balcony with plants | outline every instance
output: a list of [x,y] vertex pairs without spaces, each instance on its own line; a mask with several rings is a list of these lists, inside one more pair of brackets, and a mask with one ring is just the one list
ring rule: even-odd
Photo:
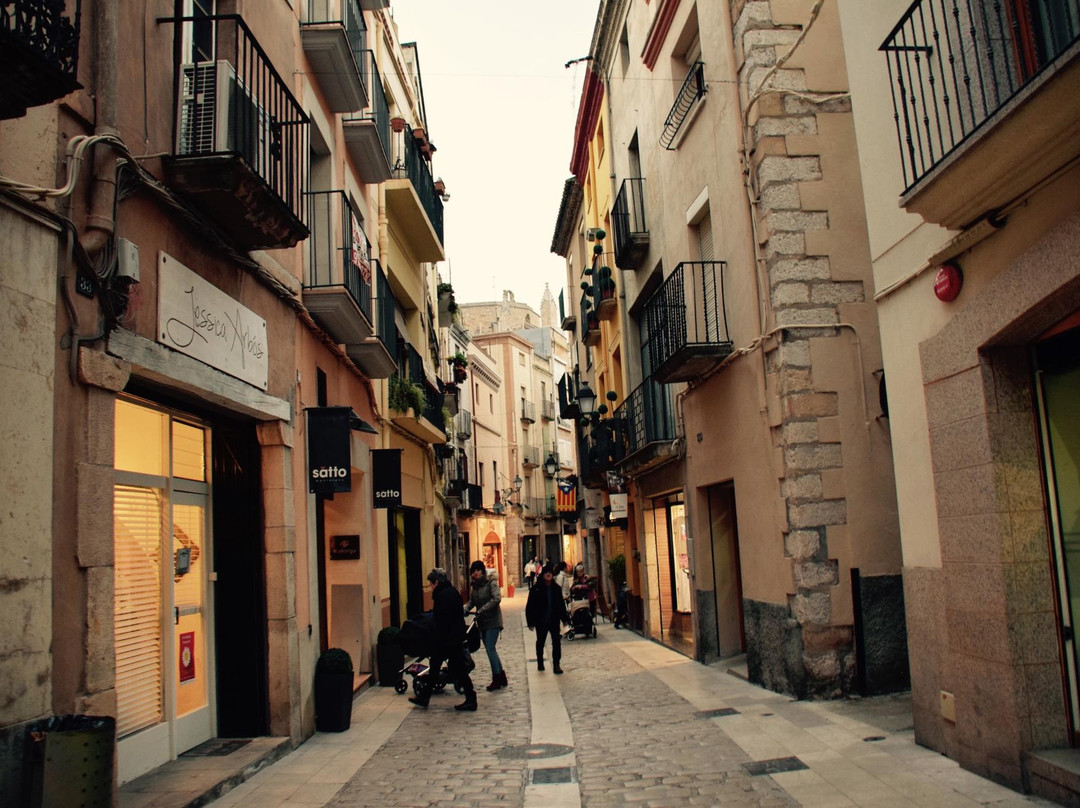
[[680,262],[647,302],[642,310],[642,329],[648,336],[648,365],[653,369],[652,378],[663,384],[696,380],[719,365],[733,351],[726,318],[724,288],[725,262]]
[[[249,250],[291,247],[308,236],[306,204],[309,120],[277,70],[239,14],[170,18],[174,31],[174,148],[162,161],[167,184],[193,202],[239,248]],[[195,61],[185,61],[186,47],[193,37],[205,43],[206,52]]]
[[436,296],[439,328],[449,328],[456,322],[459,310],[456,301],[453,288],[450,283],[440,282],[437,286]]
[[345,146],[360,182],[375,184],[391,179],[391,119],[384,88],[373,51],[365,49],[361,54],[359,63],[363,80],[368,93],[368,102],[366,108],[361,114],[342,117],[342,127]]
[[445,444],[447,440],[442,401],[442,396],[428,380],[423,367],[422,357],[414,347],[403,341],[400,347],[398,363],[398,372],[390,376],[387,405],[392,412],[391,420],[399,427],[413,436],[433,445]]
[[76,78],[77,74],[81,12],[81,0],[66,4],[55,0],[7,0],[0,4],[0,71],[4,78],[0,91],[0,120],[24,116],[29,108],[47,104],[81,88]]
[[1080,155],[1080,140],[1075,131],[1080,112],[1080,9],[1075,2],[975,0],[914,0],[880,47],[886,58],[905,187],[901,200],[903,207],[947,228],[960,229],[1002,206]]
[[591,286],[587,281],[581,281],[583,292],[580,302],[581,320],[580,338],[582,343],[589,347],[595,347],[600,344],[602,334],[599,317],[594,307]]
[[373,334],[372,313],[372,265],[371,246],[358,214],[345,193],[340,190],[309,193],[309,221],[311,228],[307,274],[303,292],[303,303],[315,321],[337,342],[343,344],[358,344]]
[[[607,489],[607,471],[616,471],[626,455],[625,426],[620,419],[613,414],[607,404],[601,404],[595,411],[583,413],[579,421],[578,461],[580,478],[586,487]],[[615,393],[608,393],[608,402],[614,403]]]
[[616,197],[612,219],[614,232],[615,248],[615,262],[617,267],[624,270],[635,270],[640,268],[649,250],[650,237],[645,212],[645,180],[641,178],[626,178],[622,183]]
[[394,224],[401,229],[408,239],[415,256],[419,261],[437,262],[445,259],[443,244],[443,193],[438,191],[429,166],[435,148],[422,128],[412,128],[401,119],[391,122],[392,134],[392,178],[386,182],[385,191],[388,214]]
[[331,111],[336,113],[361,111],[368,105],[368,93],[361,67],[366,46],[366,27],[358,0],[307,0],[306,18],[300,25],[301,43],[315,79],[321,90]]
[[346,343],[346,351],[349,357],[365,375],[372,379],[386,379],[398,370],[397,351],[397,329],[395,319],[395,309],[396,303],[386,276],[377,260],[371,259],[372,278],[374,282],[374,295],[371,301],[372,324],[374,329],[371,335],[357,343]]

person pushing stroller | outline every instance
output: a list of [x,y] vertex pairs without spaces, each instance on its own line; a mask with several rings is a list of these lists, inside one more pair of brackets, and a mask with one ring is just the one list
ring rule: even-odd
[[[450,583],[444,569],[434,567],[427,577],[428,581],[433,584],[434,649],[430,659],[430,671],[439,672],[445,660],[448,664],[450,677],[465,695],[465,701],[453,709],[460,711],[477,711],[477,696],[469,673],[471,669],[465,651],[466,630],[462,600],[460,595]],[[419,707],[427,709],[434,685],[425,676],[425,681],[415,696],[410,698],[410,702]]]

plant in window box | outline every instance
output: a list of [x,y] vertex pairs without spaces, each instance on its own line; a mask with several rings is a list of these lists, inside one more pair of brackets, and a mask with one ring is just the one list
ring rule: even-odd
[[400,628],[393,626],[389,626],[381,629],[377,636],[376,649],[376,654],[379,686],[393,686],[397,688],[402,681],[401,671],[404,666],[404,654],[399,639]]
[[427,406],[426,394],[420,385],[413,383],[397,374],[389,376],[388,397],[388,405],[391,410],[402,413],[408,413],[411,408],[414,412],[415,419],[419,420]]
[[316,729],[321,732],[342,732],[350,728],[353,696],[353,663],[348,653],[340,648],[330,648],[321,654],[316,664],[314,687],[316,718]]
[[467,373],[468,361],[466,356],[459,351],[447,360],[452,367],[454,376],[454,381],[459,384],[465,382],[468,378]]

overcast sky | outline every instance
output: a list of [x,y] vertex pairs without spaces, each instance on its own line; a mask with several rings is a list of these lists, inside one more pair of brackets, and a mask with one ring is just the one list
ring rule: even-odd
[[540,3],[517,0],[475,0],[465,3],[442,0],[394,0],[391,6],[402,42],[417,42],[431,140],[437,149],[432,163],[434,174],[443,178],[451,198],[446,204],[444,236],[447,260],[438,266],[444,280],[450,275],[458,303],[501,299],[503,288],[514,292],[516,299],[538,309],[546,281],[556,300],[566,281],[565,260],[549,252],[564,182],[568,178],[575,119],[587,62],[564,67],[565,63],[588,54],[599,0],[546,0]]

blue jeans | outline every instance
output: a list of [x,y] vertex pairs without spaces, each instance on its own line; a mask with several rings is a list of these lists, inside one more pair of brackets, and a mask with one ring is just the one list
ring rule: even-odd
[[502,673],[503,669],[500,659],[496,651],[496,645],[502,629],[501,627],[486,629],[481,631],[481,638],[490,663],[491,669],[493,675]]

